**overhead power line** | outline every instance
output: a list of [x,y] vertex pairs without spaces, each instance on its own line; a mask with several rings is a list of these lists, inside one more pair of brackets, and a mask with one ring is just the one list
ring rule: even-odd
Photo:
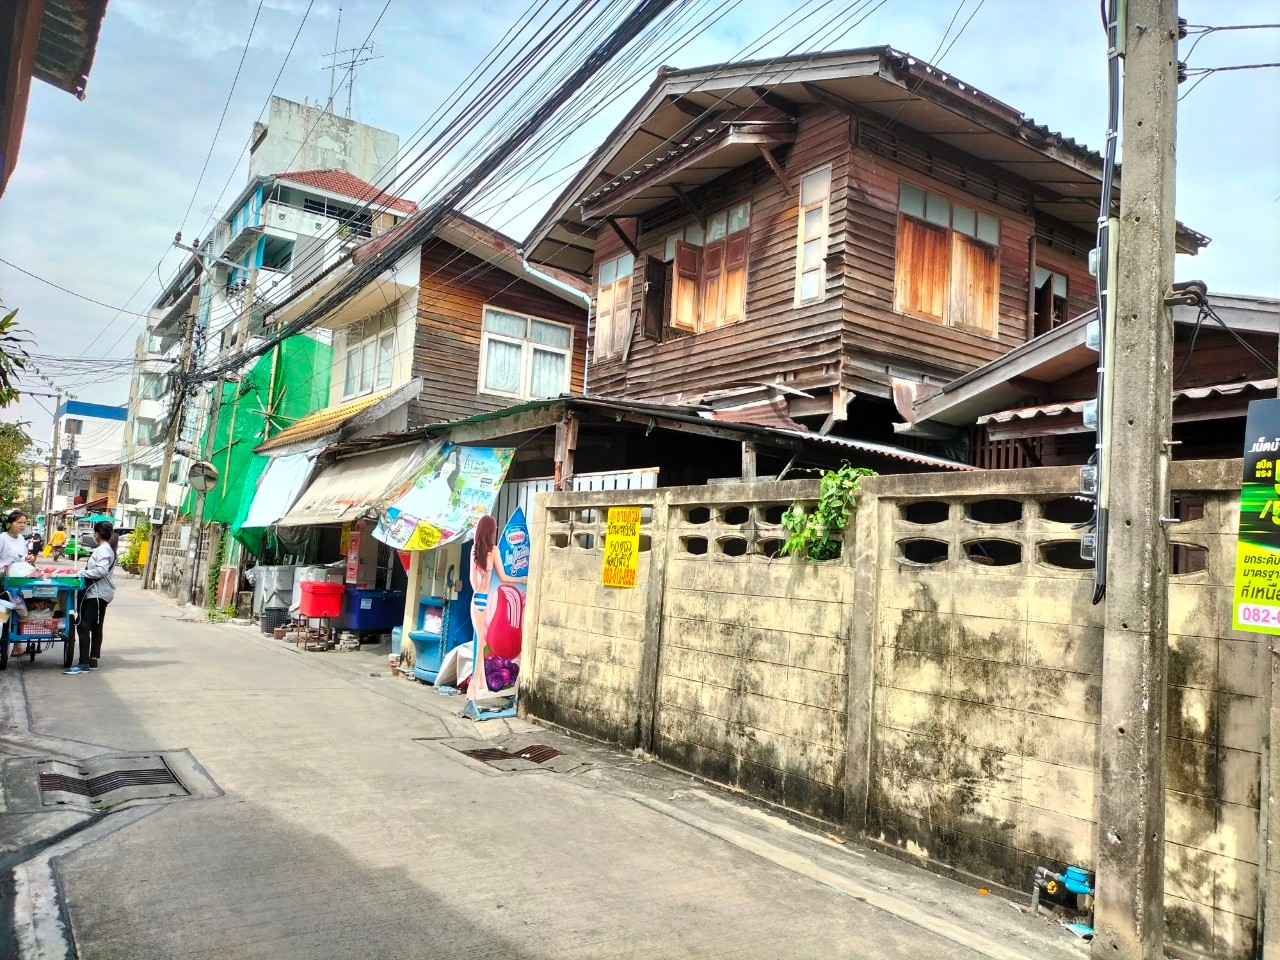
[[147,319],[149,315],[128,310],[123,307],[118,307],[95,299],[68,288],[4,259],[0,258],[1,263],[48,286],[87,302],[109,309],[117,311],[117,314],[127,314]]

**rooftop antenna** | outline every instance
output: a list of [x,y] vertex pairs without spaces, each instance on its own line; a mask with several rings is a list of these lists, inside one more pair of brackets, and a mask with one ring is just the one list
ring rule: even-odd
[[[334,98],[336,93],[340,93],[344,82],[347,88],[347,101],[345,115],[347,119],[351,119],[353,94],[357,67],[376,59],[382,59],[381,55],[376,55],[375,45],[371,42],[366,43],[357,48],[338,49],[339,33],[335,31],[335,49],[324,56],[333,58],[333,63],[325,68],[331,72],[329,97],[326,106],[326,112],[334,113]],[[347,72],[342,81],[335,81],[336,73],[339,68],[346,68]],[[340,32],[341,11],[340,6],[338,18],[338,29]],[[338,59],[344,54],[349,56],[345,59]]]

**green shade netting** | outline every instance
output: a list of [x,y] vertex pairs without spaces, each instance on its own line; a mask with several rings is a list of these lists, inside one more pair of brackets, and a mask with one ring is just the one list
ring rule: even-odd
[[[264,529],[241,527],[255,495],[259,478],[269,462],[267,457],[253,453],[254,448],[301,418],[327,406],[333,348],[303,335],[285,340],[274,352],[260,358],[239,383],[224,385],[212,446],[208,446],[208,429],[202,437],[203,449],[212,449],[210,460],[219,473],[219,484],[205,495],[204,520],[228,525],[233,536],[255,555],[260,552]],[[188,515],[194,512],[195,494],[189,492],[181,510]]]

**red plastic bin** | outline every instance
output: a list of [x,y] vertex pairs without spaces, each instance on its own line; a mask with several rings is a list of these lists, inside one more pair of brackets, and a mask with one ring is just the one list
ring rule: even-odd
[[300,609],[302,616],[310,618],[326,618],[340,616],[344,589],[344,584],[324,581],[302,581],[301,586]]

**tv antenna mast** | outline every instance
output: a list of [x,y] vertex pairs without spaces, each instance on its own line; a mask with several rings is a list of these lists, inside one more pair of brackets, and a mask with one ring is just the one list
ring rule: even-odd
[[[333,114],[335,94],[340,93],[344,82],[347,88],[346,118],[351,119],[353,94],[357,67],[382,57],[376,54],[375,46],[371,41],[356,48],[339,49],[339,42],[342,10],[339,6],[337,26],[335,32],[335,49],[323,55],[334,59],[332,63],[324,68],[330,71],[330,90],[325,110]],[[345,67],[347,71],[342,80],[336,80],[337,71]]]

